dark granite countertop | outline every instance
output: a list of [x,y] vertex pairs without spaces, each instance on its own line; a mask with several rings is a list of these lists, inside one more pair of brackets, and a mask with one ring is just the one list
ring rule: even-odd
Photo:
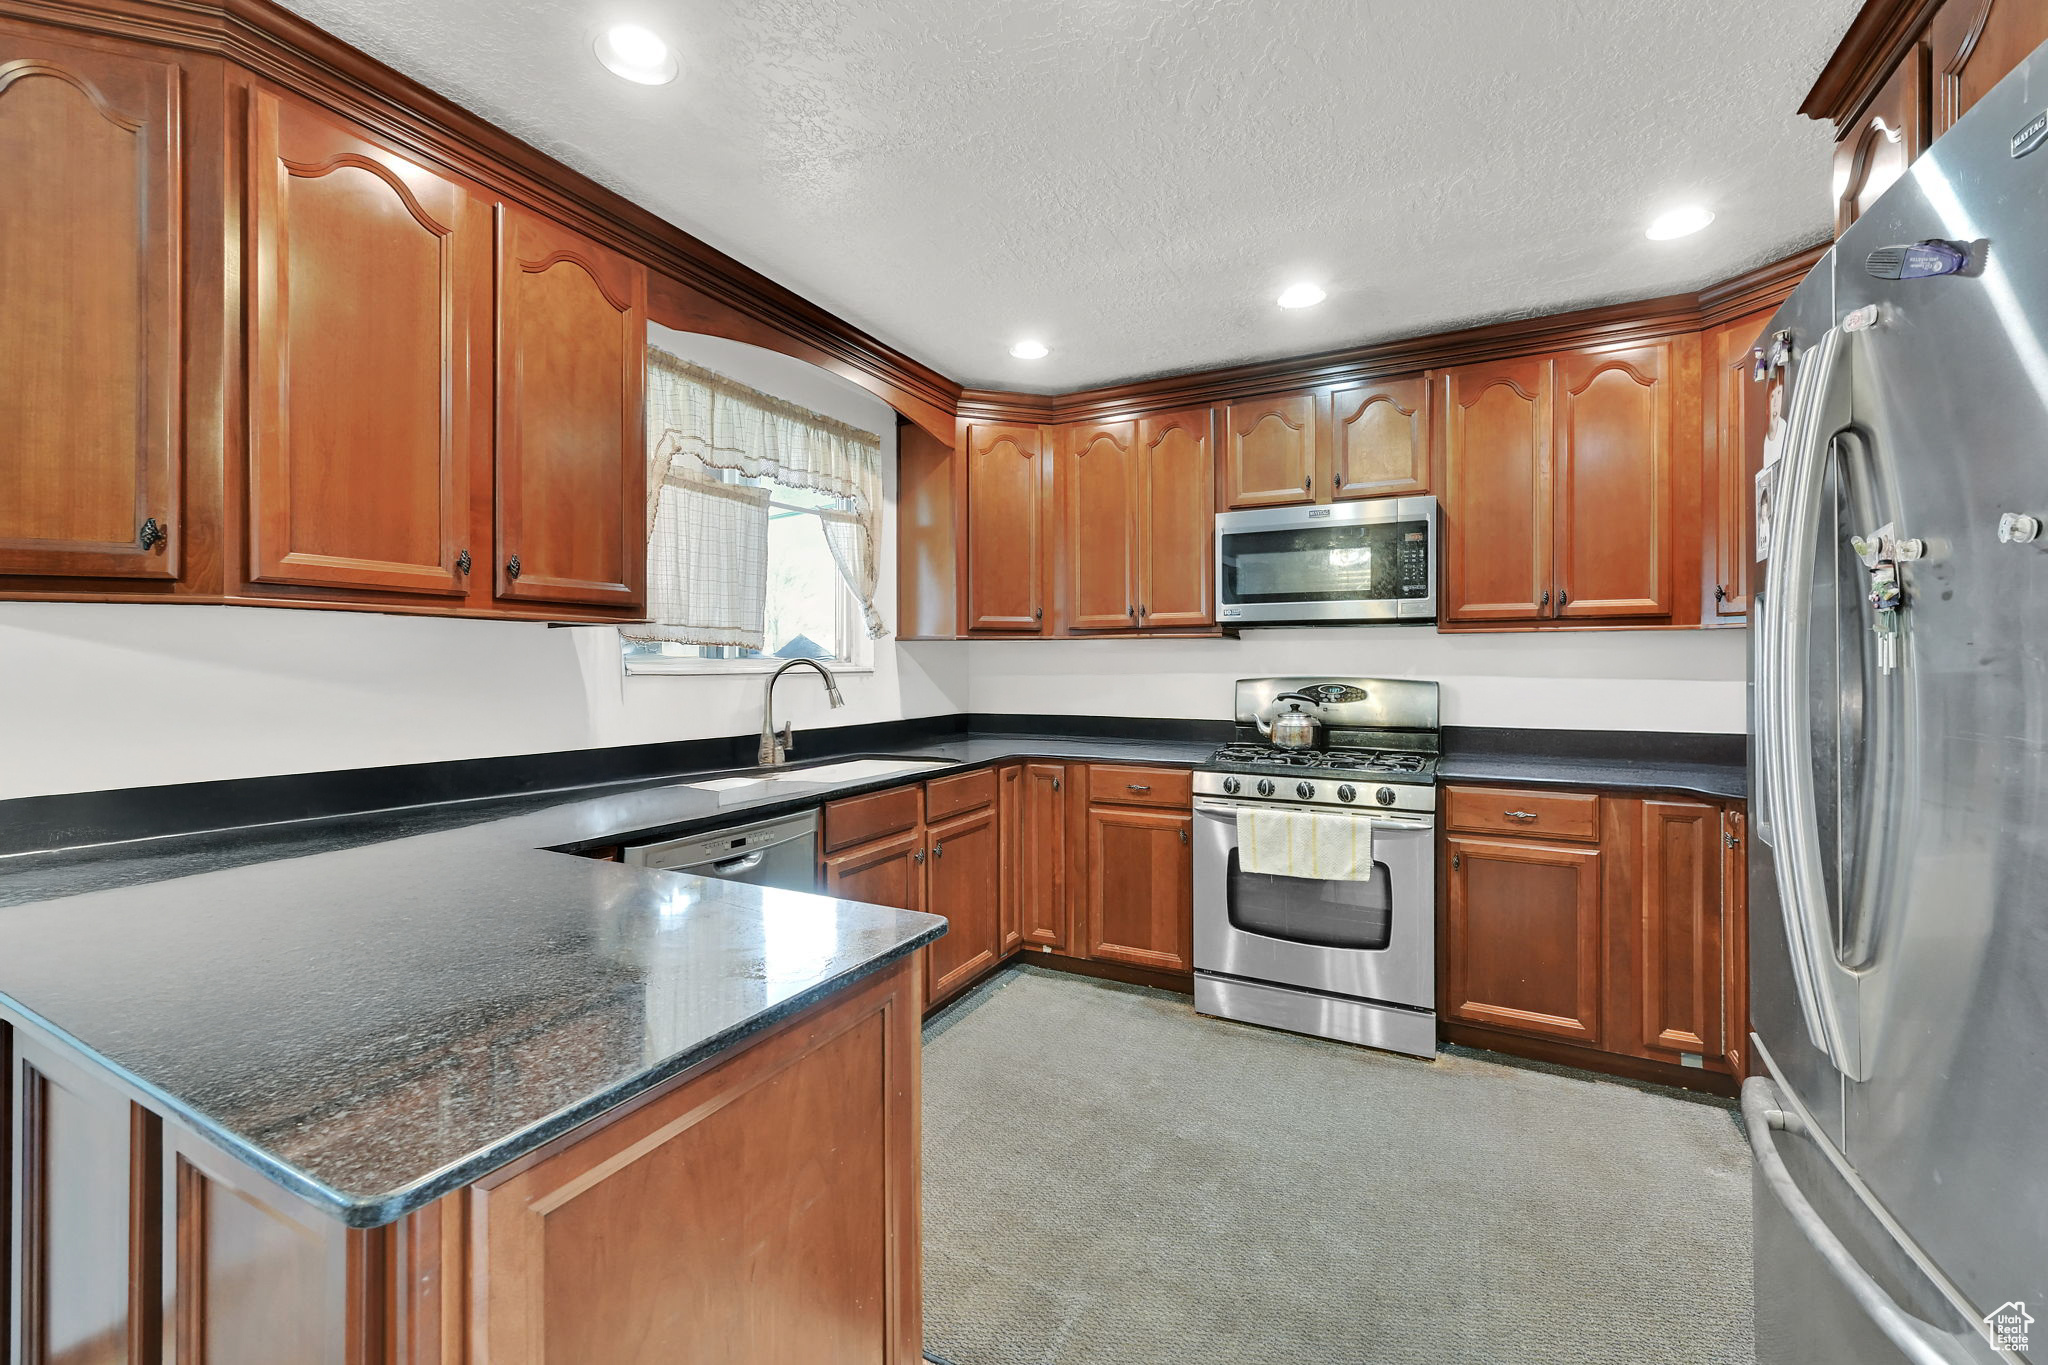
[[[719,774],[696,773],[616,786],[382,812],[0,859],[0,966],[0,1006],[58,1035],[156,1106],[347,1224],[372,1227],[404,1215],[897,959],[943,932],[938,917],[615,864],[557,852],[688,833],[918,779],[913,773],[849,783],[786,782],[722,792],[692,786]],[[1196,765],[1214,747],[1206,743],[973,735],[876,751],[886,756],[942,758],[964,770],[1019,757]]]
[[1746,768],[1740,764],[1546,756],[1457,752],[1445,756],[1438,767],[1441,782],[1500,782],[1524,786],[1682,792],[1711,798],[1745,799],[1747,794]]

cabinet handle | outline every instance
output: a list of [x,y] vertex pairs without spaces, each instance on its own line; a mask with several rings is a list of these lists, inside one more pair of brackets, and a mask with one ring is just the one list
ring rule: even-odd
[[1558,605],[1560,610],[1568,604],[1568,594],[1566,590],[1559,588],[1557,593]]
[[1180,843],[1184,846],[1188,845],[1189,841],[1189,836],[1187,828],[1183,827],[1179,829],[1179,835]]
[[1150,792],[1151,788],[1148,784],[1134,784],[1127,784],[1127,790],[1138,793]]
[[1052,780],[1052,789],[1055,793],[1062,791],[1062,779],[1055,776]]
[[1518,810],[1503,812],[1507,818],[1522,822],[1531,822],[1537,820],[1538,816],[1536,813]]
[[1456,871],[1461,869],[1462,861],[1462,855],[1454,853],[1451,863],[1452,870]]
[[507,560],[506,569],[508,577],[515,580],[519,578],[522,572],[522,563],[519,555],[515,554]]
[[923,865],[925,861],[925,852],[921,849],[913,851],[913,862],[918,865]]
[[1312,492],[1312,475],[1304,477],[1303,493],[1308,493]]
[[153,516],[145,520],[138,530],[137,539],[140,548],[146,552],[158,545],[166,543],[169,537],[168,524],[160,523]]
[[1126,615],[1132,619],[1136,619],[1138,615],[1138,611],[1135,606],[1127,604]]
[[1539,601],[1539,606],[1546,607],[1549,605],[1551,594],[1549,590],[1545,589],[1541,594]]
[[1149,607],[1141,604],[1138,609],[1140,617],[1144,617],[1149,616]]
[[460,551],[455,563],[458,574],[467,575],[472,571],[473,562],[470,552],[465,548]]
[[1332,479],[1332,489],[1333,493],[1342,491],[1344,484],[1343,474],[1340,472],[1333,472]]
[[1043,615],[1043,609],[1040,607],[1034,609],[1033,618],[1036,621],[1042,621]]
[[936,841],[933,846],[931,852],[934,859],[941,857],[943,852],[943,841]]
[[1726,601],[1729,595],[1725,586],[1717,584],[1715,589],[1714,596],[1717,603],[1722,603]]

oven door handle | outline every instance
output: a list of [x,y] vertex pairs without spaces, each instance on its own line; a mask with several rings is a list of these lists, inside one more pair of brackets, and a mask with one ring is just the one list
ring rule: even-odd
[[[1332,810],[1315,812],[1341,815],[1369,821],[1376,827],[1375,832],[1382,828],[1394,831],[1428,831],[1435,827],[1434,817],[1397,817],[1364,810]],[[1198,813],[1219,819],[1232,818],[1242,809],[1257,809],[1257,803],[1218,801],[1197,797],[1192,808]],[[1275,808],[1293,810],[1306,808],[1290,805],[1282,805]]]

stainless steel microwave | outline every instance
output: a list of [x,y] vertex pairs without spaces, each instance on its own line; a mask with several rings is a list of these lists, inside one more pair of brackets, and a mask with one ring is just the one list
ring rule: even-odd
[[1245,624],[1433,621],[1437,614],[1439,511],[1434,496],[1409,496],[1333,504],[1224,512],[1215,518],[1217,614],[1220,625]]

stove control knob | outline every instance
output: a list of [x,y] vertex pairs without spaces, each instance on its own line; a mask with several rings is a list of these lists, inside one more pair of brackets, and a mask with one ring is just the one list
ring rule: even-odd
[[1388,786],[1380,786],[1375,793],[1375,799],[1381,806],[1390,806],[1394,804],[1397,798],[1394,790]]
[[1316,793],[1315,785],[1307,781],[1300,781],[1296,787],[1296,792],[1299,798],[1305,800],[1312,799]]
[[1339,800],[1347,803],[1352,802],[1356,799],[1357,791],[1353,785],[1346,783],[1338,786],[1336,793]]
[[1270,779],[1259,779],[1257,790],[1259,795],[1269,797],[1275,793],[1275,783]]
[[1233,795],[1239,792],[1241,785],[1237,777],[1226,776],[1222,782],[1222,789],[1225,794]]

